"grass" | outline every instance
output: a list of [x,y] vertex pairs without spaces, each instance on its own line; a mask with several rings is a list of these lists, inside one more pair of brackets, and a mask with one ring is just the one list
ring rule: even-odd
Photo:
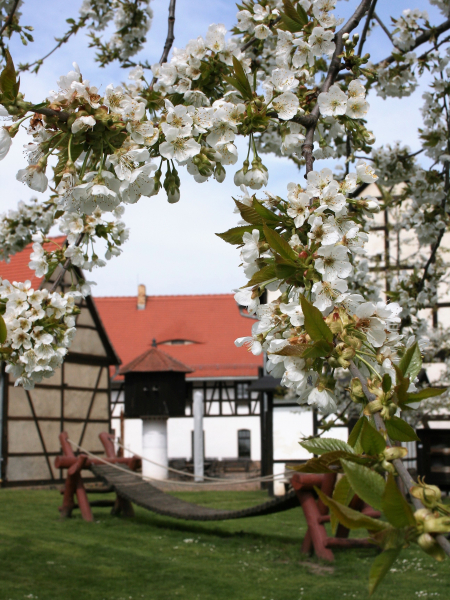
[[[28,598],[43,600],[218,600],[345,600],[353,598],[367,600],[367,574],[377,550],[335,550],[336,562],[331,566],[300,555],[299,550],[306,528],[300,509],[263,517],[213,523],[186,522],[158,516],[137,507],[135,518],[127,520],[110,516],[107,508],[94,509],[95,524],[83,522],[77,510],[73,519],[61,521],[57,509],[62,497],[55,491],[0,490],[0,600],[21,600]],[[406,549],[375,595],[380,600],[412,600],[418,598],[450,599],[450,572],[448,562],[438,564],[416,549]],[[191,501],[220,508],[241,508],[267,499],[265,492],[184,492],[176,495]]]

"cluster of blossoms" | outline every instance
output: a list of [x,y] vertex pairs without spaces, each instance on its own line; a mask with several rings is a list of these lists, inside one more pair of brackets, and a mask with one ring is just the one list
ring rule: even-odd
[[51,377],[61,365],[75,334],[75,317],[80,312],[75,302],[82,296],[77,292],[62,294],[56,292],[50,293],[47,289],[37,290],[32,289],[30,281],[20,283],[3,280],[0,284],[0,305],[7,331],[7,340],[0,348],[1,359],[7,361],[6,371],[16,379],[16,385],[22,385],[27,389],[31,389],[44,378]]
[[403,51],[408,51],[413,45],[417,36],[424,31],[424,27],[421,27],[417,21],[421,20],[425,21],[424,25],[429,27],[428,17],[428,13],[425,11],[407,9],[402,12],[402,16],[398,19],[393,21],[395,29],[394,30],[393,42],[395,46]]
[[54,220],[54,211],[51,210],[51,205],[40,205],[36,199],[32,199],[29,203],[19,202],[17,209],[8,211],[0,216],[0,260],[8,261],[10,257],[24,249],[26,245],[30,243],[33,235],[37,232],[47,233],[53,224]]
[[[151,0],[84,0],[79,10],[81,17],[88,20],[91,31],[92,44],[100,49],[97,59],[103,64],[114,59],[125,60],[139,52],[146,40],[146,36],[151,27],[153,16],[153,11],[150,5]],[[92,32],[104,30],[113,19],[115,31],[108,42],[104,43]]]
[[[276,377],[282,377],[282,384],[294,391],[300,402],[315,406],[328,413],[336,410],[336,399],[333,393],[336,380],[323,370],[323,358],[333,368],[348,368],[351,358],[361,364],[362,371],[370,378],[375,371],[381,378],[386,372],[396,381],[393,363],[397,363],[405,350],[405,338],[397,332],[401,307],[398,303],[368,302],[360,295],[349,290],[347,280],[351,276],[355,259],[363,253],[368,236],[361,228],[361,215],[379,211],[379,203],[372,197],[353,199],[349,197],[361,183],[372,183],[378,178],[366,163],[359,162],[356,173],[349,174],[341,181],[334,180],[331,169],[308,172],[306,189],[294,183],[288,185],[287,201],[271,195],[263,204],[248,195],[237,204],[244,221],[253,215],[249,208],[264,216],[265,227],[251,229],[252,223],[243,226],[241,257],[245,274],[250,281],[243,289],[237,291],[235,300],[260,319],[254,324],[251,337],[238,338],[236,345],[247,345],[254,354],[268,352],[267,370]],[[312,349],[309,345],[312,340],[305,322],[305,302],[318,310],[331,332],[339,338],[335,347],[328,339],[328,346]],[[263,305],[259,305],[259,296],[265,289],[282,292],[277,300]],[[410,392],[415,389],[412,382]]]

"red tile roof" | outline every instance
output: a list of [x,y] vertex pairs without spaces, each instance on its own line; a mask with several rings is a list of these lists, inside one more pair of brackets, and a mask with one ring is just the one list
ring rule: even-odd
[[[36,289],[40,286],[43,279],[35,276],[35,271],[31,270],[28,265],[30,261],[30,255],[32,252],[32,244],[28,244],[23,251],[12,256],[10,262],[6,263],[0,260],[0,276],[2,279],[6,279],[12,283],[13,281],[22,282],[29,280],[31,281],[32,288]],[[62,246],[65,240],[65,236],[60,236],[58,237],[52,237],[51,240],[60,246]],[[43,246],[47,250],[55,247],[54,243],[49,242]]]
[[[252,321],[240,315],[238,308],[232,294],[217,295],[147,296],[145,310],[137,310],[137,297],[96,297],[95,302],[102,321],[115,349],[123,363],[127,364],[151,347],[152,340],[156,339],[159,349],[190,367],[194,371],[187,378],[217,378],[258,377],[258,367],[263,365],[262,356],[255,356],[243,348],[238,348],[233,344],[236,338],[249,335]],[[194,343],[179,345],[167,345],[163,343],[172,340],[187,340]]]
[[164,372],[171,371],[189,373],[191,369],[182,363],[156,348],[152,347],[132,361],[120,369],[120,373],[124,374],[132,372]]

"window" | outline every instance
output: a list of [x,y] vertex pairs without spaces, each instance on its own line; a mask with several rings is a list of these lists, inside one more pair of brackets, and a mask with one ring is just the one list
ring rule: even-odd
[[173,339],[175,340],[170,340],[163,342],[160,343],[163,345],[189,345],[195,343],[195,342],[189,340],[177,339]]
[[246,429],[241,429],[243,430],[238,430],[238,458],[251,458],[251,434],[250,430]]
[[240,382],[236,384],[236,399],[239,400],[248,400],[249,398],[249,392],[248,388],[249,386],[248,382]]

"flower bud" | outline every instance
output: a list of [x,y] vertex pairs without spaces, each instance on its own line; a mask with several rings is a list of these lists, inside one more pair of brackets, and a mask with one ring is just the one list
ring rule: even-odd
[[410,494],[414,497],[420,500],[426,507],[433,508],[441,499],[441,490],[437,486],[431,485],[422,484],[418,484],[410,488]]
[[392,461],[400,458],[404,458],[408,453],[407,449],[402,447],[389,447],[384,450],[383,455],[386,461]]
[[170,203],[175,203],[179,201],[180,197],[180,192],[179,188],[174,188],[173,190],[169,190],[167,191],[168,201]]
[[441,517],[433,518],[435,517],[430,517],[425,519],[423,526],[424,532],[435,533],[450,533],[450,517]]
[[224,168],[221,163],[217,163],[214,172],[214,177],[220,184],[224,181],[226,176],[226,172]]
[[418,537],[417,542],[421,549],[434,558],[439,561],[443,561],[445,558],[445,553],[443,549],[439,546],[433,536],[428,533],[423,533]]
[[427,508],[421,508],[423,509],[419,509],[414,513],[414,517],[417,523],[423,523],[427,517],[431,516],[434,514]]
[[381,462],[381,466],[385,471],[393,474],[394,476],[396,473],[396,471],[393,465],[389,462],[385,460],[384,460],[382,461]]

